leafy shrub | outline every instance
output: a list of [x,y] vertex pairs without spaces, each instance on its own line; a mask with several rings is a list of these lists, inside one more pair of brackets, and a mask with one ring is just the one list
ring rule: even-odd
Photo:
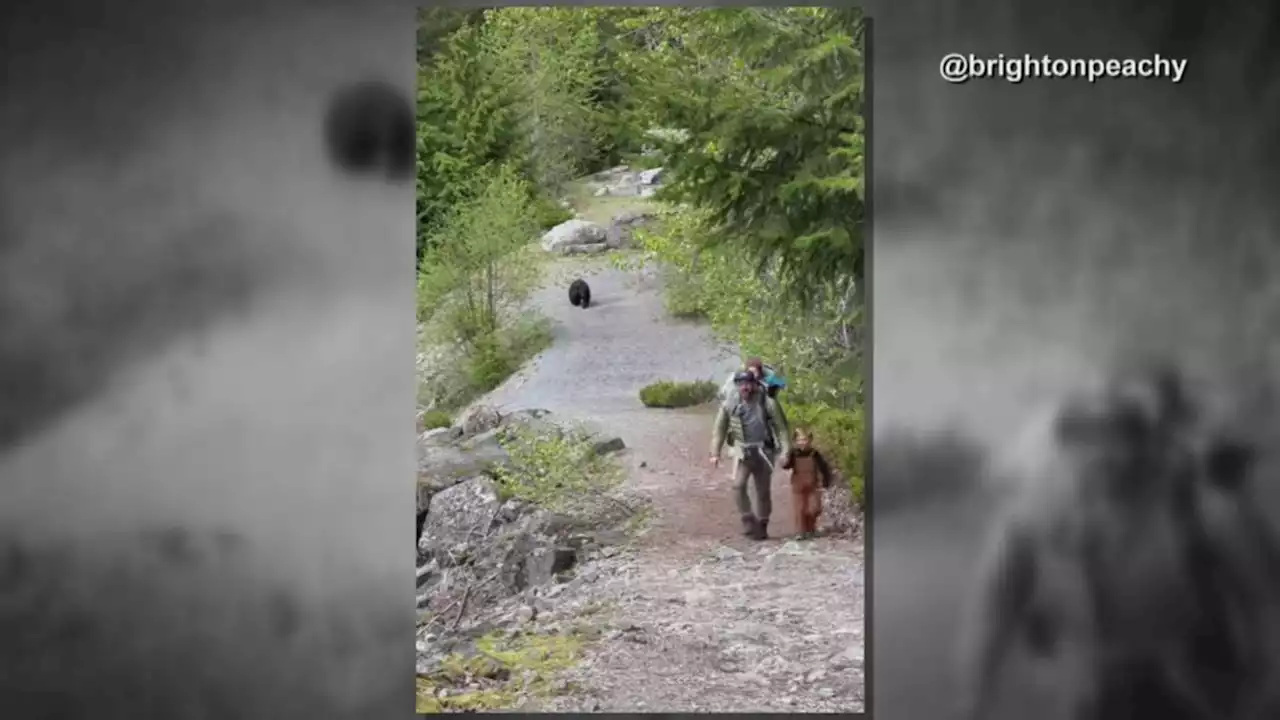
[[573,219],[574,214],[571,210],[563,208],[555,201],[545,196],[539,196],[532,207],[536,223],[543,231],[548,230],[564,222]]
[[[480,395],[495,388],[527,361],[551,345],[552,339],[551,325],[548,319],[539,315],[526,314],[503,322],[496,331],[475,337],[471,343],[455,345],[437,369],[419,381],[418,403],[452,411],[464,407]],[[428,337],[427,342],[443,343],[442,333],[438,329],[434,337]]]
[[593,438],[582,432],[567,432],[562,435],[541,435],[528,428],[517,428],[504,433],[501,443],[512,459],[509,466],[495,469],[496,479],[502,499],[518,498],[558,512],[569,512],[617,487],[623,476],[621,467],[614,458],[597,452]]
[[452,426],[452,420],[448,412],[440,410],[433,410],[425,413],[422,422],[425,430],[431,430],[441,428],[446,428]]
[[673,317],[683,320],[702,320],[708,318],[708,310],[698,278],[688,273],[667,271],[664,275],[664,288],[663,297],[665,310]]
[[448,325],[454,336],[468,340],[496,329],[504,314],[520,306],[536,286],[540,273],[535,263],[511,262],[512,256],[529,246],[540,233],[535,221],[531,188],[512,167],[502,166],[476,175],[472,182],[479,189],[472,198],[451,208],[429,238],[418,276],[417,315],[420,322],[434,321]]
[[640,401],[647,407],[670,408],[680,408],[703,404],[715,398],[720,388],[713,382],[707,381],[683,382],[664,380],[646,386],[639,391]]

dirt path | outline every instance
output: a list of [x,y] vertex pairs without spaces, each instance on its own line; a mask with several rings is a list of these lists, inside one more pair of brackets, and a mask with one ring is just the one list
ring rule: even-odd
[[655,513],[650,528],[634,551],[591,562],[555,599],[559,607],[610,606],[612,627],[569,677],[576,690],[557,698],[544,710],[663,711],[860,711],[863,706],[863,543],[830,537],[803,544],[789,539],[795,531],[784,473],[774,477],[772,539],[761,543],[742,538],[726,461],[718,470],[707,463],[713,407],[669,412],[644,408],[636,396],[641,387],[660,378],[721,380],[738,364],[734,349],[718,346],[704,327],[672,320],[664,312],[658,279],[651,273],[585,268],[575,271],[590,280],[593,306],[585,311],[568,304],[563,274],[533,300],[555,323],[555,345],[484,400],[508,410],[534,407],[589,421],[624,439],[631,486],[652,498]]

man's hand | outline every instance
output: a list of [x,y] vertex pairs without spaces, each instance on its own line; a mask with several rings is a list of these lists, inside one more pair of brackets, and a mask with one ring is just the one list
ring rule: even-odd
[[709,459],[710,464],[714,468],[719,468],[720,459],[718,455],[712,455]]

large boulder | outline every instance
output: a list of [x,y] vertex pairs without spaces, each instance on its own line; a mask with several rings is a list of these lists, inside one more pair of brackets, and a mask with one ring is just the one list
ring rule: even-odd
[[436,493],[432,498],[422,535],[422,543],[431,556],[442,562],[447,558],[452,562],[460,562],[469,552],[472,542],[485,538],[497,520],[498,511],[501,505],[495,483],[487,477],[476,477]]
[[499,426],[502,421],[502,416],[498,409],[489,405],[479,404],[466,409],[455,422],[455,426],[462,428],[462,435],[467,437],[484,433]]
[[544,251],[564,254],[569,252],[569,248],[577,246],[604,243],[607,238],[607,231],[600,225],[583,219],[572,219],[560,224],[545,233],[541,240],[541,245]]

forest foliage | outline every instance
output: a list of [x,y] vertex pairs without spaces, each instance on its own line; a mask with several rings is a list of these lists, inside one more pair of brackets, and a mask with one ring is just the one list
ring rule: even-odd
[[[417,205],[420,321],[433,320],[477,362],[501,348],[537,348],[539,341],[506,337],[513,331],[502,309],[518,305],[530,288],[529,280],[500,261],[541,232],[570,216],[558,203],[573,179],[622,163],[664,166],[667,181],[657,195],[665,221],[642,238],[649,256],[667,267],[669,308],[676,314],[702,316],[724,337],[782,367],[791,383],[785,397],[792,421],[809,424],[860,493],[862,455],[862,319],[864,196],[864,26],[859,10],[831,8],[519,7],[492,10],[428,9],[419,12]],[[489,358],[494,376],[521,359],[508,351],[509,357]]]

